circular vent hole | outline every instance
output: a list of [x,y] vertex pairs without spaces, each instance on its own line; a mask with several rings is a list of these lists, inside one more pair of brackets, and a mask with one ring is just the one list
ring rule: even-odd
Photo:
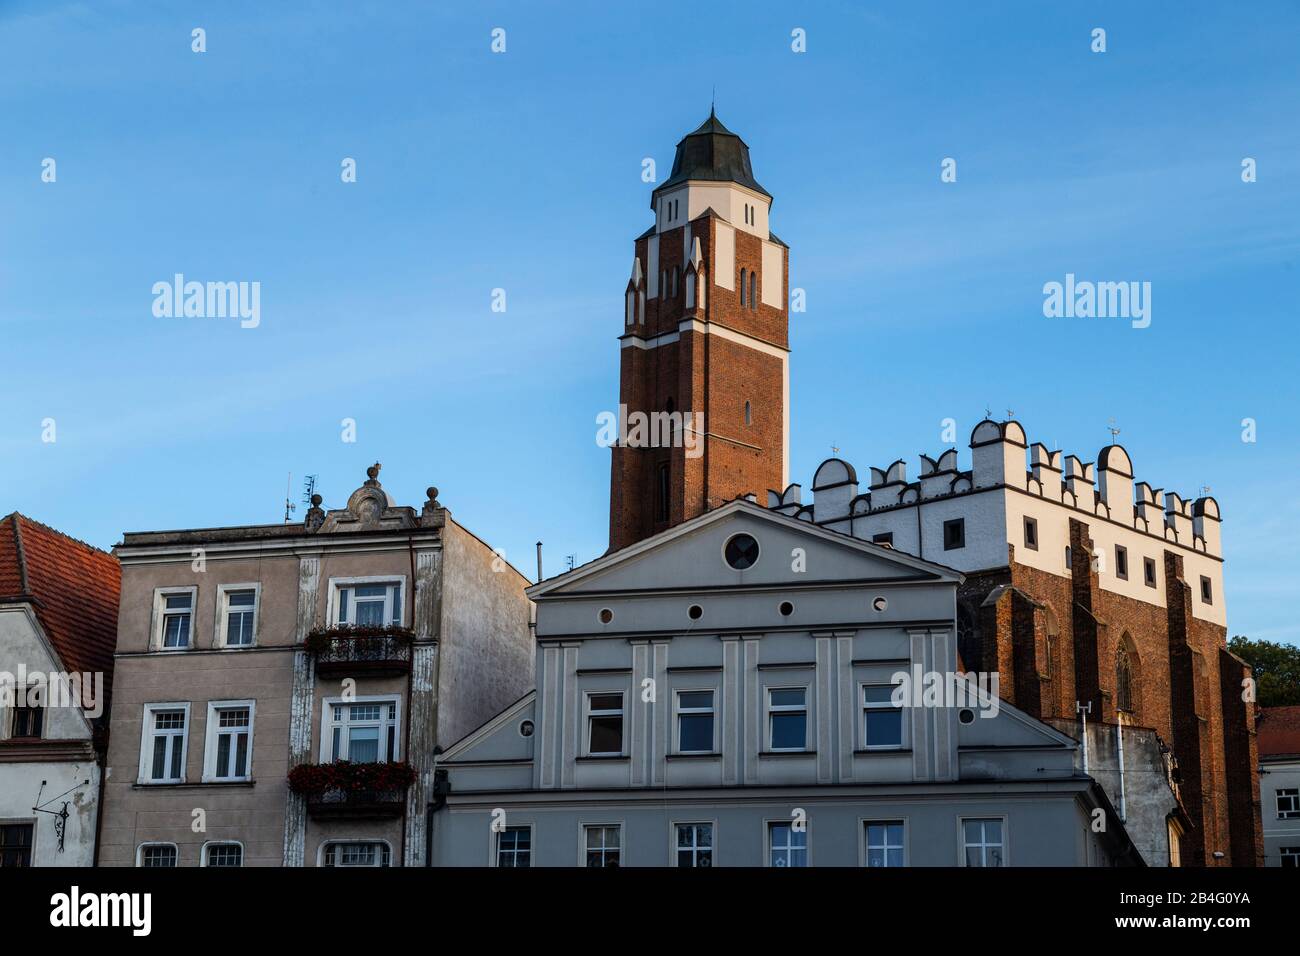
[[604,608],[599,611],[598,618],[601,624],[608,624],[612,621],[614,616],[612,610],[608,608]]
[[524,720],[519,725],[518,729],[520,736],[525,738],[530,737],[533,735],[535,727],[533,721],[529,720]]
[[959,719],[962,724],[970,724],[975,720],[975,715],[973,710],[967,708],[961,710],[959,713]]
[[742,571],[752,567],[757,563],[760,551],[758,543],[751,535],[744,533],[734,535],[724,545],[724,557],[727,564],[735,570]]
[[873,609],[878,612],[883,612],[887,609],[888,605],[886,598],[882,597],[875,597],[872,603]]
[[783,616],[788,617],[793,613],[794,607],[792,603],[788,601],[783,601],[779,606],[779,613]]
[[688,615],[691,620],[697,620],[701,618],[703,613],[702,607],[697,604],[692,604],[688,610]]

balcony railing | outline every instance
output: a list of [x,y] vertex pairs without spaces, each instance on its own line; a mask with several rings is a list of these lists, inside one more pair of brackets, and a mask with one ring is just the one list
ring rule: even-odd
[[288,780],[290,790],[305,797],[308,814],[315,819],[345,818],[391,818],[401,816],[405,811],[406,792],[415,779],[415,771],[406,762],[357,764],[345,761],[323,764],[301,764],[289,771]]
[[362,673],[378,676],[394,676],[409,672],[411,664],[411,647],[414,635],[411,629],[393,626],[385,627],[341,625],[333,627],[316,629],[309,633],[305,642],[306,649],[316,657],[316,672],[323,676],[343,676]]

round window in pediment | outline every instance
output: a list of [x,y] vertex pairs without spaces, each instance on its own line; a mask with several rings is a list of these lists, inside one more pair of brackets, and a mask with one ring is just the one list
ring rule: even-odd
[[759,558],[760,549],[757,540],[747,533],[739,533],[728,539],[724,547],[724,558],[727,564],[733,569],[739,571],[747,570],[755,565]]

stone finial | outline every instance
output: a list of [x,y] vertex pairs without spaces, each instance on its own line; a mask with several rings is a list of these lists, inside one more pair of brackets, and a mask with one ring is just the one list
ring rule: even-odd
[[310,499],[311,505],[305,517],[304,524],[307,531],[314,531],[318,530],[325,520],[325,512],[321,506],[323,499],[320,494],[313,494]]
[[366,472],[368,477],[366,485],[379,485],[378,478],[382,465],[377,462],[369,467]]
[[423,513],[429,513],[441,508],[441,504],[437,500],[437,496],[439,491],[436,486],[431,486],[426,490],[427,500],[422,508]]

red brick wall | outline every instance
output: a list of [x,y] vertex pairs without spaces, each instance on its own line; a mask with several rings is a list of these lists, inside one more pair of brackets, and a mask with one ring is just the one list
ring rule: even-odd
[[[671,397],[676,412],[703,412],[706,433],[702,456],[687,459],[684,449],[614,448],[611,456],[610,545],[614,551],[750,492],[764,502],[767,489],[782,490],[785,417],[783,364],[781,358],[717,334],[706,335],[692,330],[681,333],[678,341],[651,349],[622,348],[619,399],[631,411],[664,411]],[[783,348],[788,344],[788,321],[785,308],[739,306],[739,270],[761,272],[761,241],[736,229],[734,290],[716,286],[711,266],[715,260],[716,222],[704,217],[692,223],[692,237],[699,237],[704,258],[704,309],[686,310],[681,228],[660,233],[656,277],[678,268],[680,277],[676,296],[647,298],[644,319],[627,330],[645,338],[677,332],[682,319],[690,315]],[[658,521],[658,466],[664,461],[670,464],[671,509],[669,521]],[[636,242],[636,252],[647,271],[647,238]],[[789,268],[783,265],[780,282],[784,304]],[[745,402],[750,404],[750,423],[745,422]]]
[[[1093,552],[1086,522],[1071,521],[1072,568],[1069,579],[1017,564],[1013,548],[1009,567],[970,575],[959,591],[959,600],[979,624],[980,661],[966,663],[967,668],[998,669],[1004,699],[1035,716],[1076,720],[1075,701],[1093,702],[1092,719],[1116,722],[1117,652],[1126,633],[1132,641],[1134,709],[1129,722],[1155,729],[1177,758],[1181,777],[1180,796],[1195,826],[1184,835],[1181,849],[1184,865],[1262,865],[1253,709],[1241,700],[1242,664],[1226,651],[1226,629],[1191,615],[1191,589],[1184,580],[1181,556],[1165,552],[1165,608],[1101,589],[1087,556]],[[1060,629],[1051,675],[1045,673],[1047,610],[1053,610]],[[985,606],[985,598],[998,586],[1011,586],[993,606]]]

